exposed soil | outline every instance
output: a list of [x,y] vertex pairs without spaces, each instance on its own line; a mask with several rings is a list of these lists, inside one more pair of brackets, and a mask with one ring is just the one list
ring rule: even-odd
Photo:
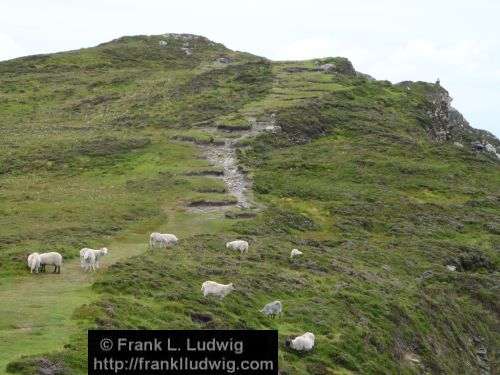
[[[235,206],[242,209],[248,209],[255,206],[251,192],[251,182],[247,175],[238,166],[238,162],[236,154],[236,150],[240,141],[250,136],[254,136],[263,131],[277,131],[273,116],[268,121],[258,121],[254,118],[248,118],[248,125],[243,125],[236,129],[233,125],[232,130],[238,130],[238,131],[227,132],[228,128],[220,124],[214,133],[214,128],[207,128],[206,131],[217,135],[217,139],[224,142],[205,144],[198,144],[201,148],[206,159],[215,167],[222,169],[223,173],[216,175],[213,171],[199,172],[192,172],[197,175],[214,176],[221,177],[227,187],[228,193],[235,197],[237,201],[233,203],[216,205],[208,201],[204,204],[201,202],[193,202],[189,206],[195,206],[198,211],[206,207],[208,211],[213,211],[214,206],[219,206],[219,209],[226,210],[228,207]],[[231,132],[231,138],[227,135]]]

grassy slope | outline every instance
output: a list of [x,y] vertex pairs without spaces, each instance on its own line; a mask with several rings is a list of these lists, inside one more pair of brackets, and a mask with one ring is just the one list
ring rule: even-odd
[[[67,341],[66,349],[45,356],[71,373],[85,373],[85,327],[154,328],[278,328],[283,344],[285,336],[310,330],[317,335],[317,347],[311,355],[298,355],[280,347],[280,367],[288,374],[400,373],[476,373],[479,365],[476,352],[481,345],[488,347],[490,364],[495,372],[494,348],[498,346],[498,303],[495,297],[498,258],[499,166],[493,159],[451,146],[430,142],[422,125],[427,103],[425,95],[434,86],[415,83],[412,90],[342,74],[328,74],[309,70],[315,62],[270,64],[248,55],[234,53],[202,39],[191,57],[179,52],[179,39],[169,40],[172,50],[161,50],[157,38],[128,38],[93,49],[0,65],[2,83],[1,129],[8,136],[0,152],[2,223],[0,262],[6,291],[17,284],[25,249],[58,248],[70,257],[83,245],[112,244],[121,257],[143,251],[142,234],[155,227],[182,234],[179,250],[120,261],[98,275],[96,283],[70,304],[76,308],[88,295],[91,301],[78,308],[68,323],[73,334],[43,338],[52,351]],[[200,188],[214,182],[202,177],[186,177],[184,173],[206,167],[205,161],[197,159],[195,149],[171,140],[182,135],[204,141],[207,137],[197,125],[240,124],[249,116],[266,117],[273,112],[283,131],[279,137],[263,134],[250,142],[250,148],[239,152],[240,160],[251,173],[257,198],[268,207],[256,219],[236,221],[184,214],[178,205],[200,194]],[[199,285],[207,279],[234,282],[238,291],[221,302],[200,298]],[[223,250],[224,241],[237,236],[251,240],[252,251],[242,259]],[[263,303],[281,298],[286,312],[281,320],[266,320],[257,311]],[[11,363],[10,370],[31,373],[38,357]],[[293,263],[287,259],[292,246],[303,250],[306,256]],[[214,60],[224,54],[235,59],[229,67],[221,66]],[[198,323],[196,313],[210,317],[210,323]],[[445,264],[457,264],[459,272],[446,271]],[[36,343],[25,354],[42,352]],[[431,270],[431,277],[421,278],[422,272]],[[419,358],[420,365],[408,359]]]

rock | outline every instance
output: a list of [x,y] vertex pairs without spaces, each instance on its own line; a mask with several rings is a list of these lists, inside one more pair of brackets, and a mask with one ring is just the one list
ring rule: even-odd
[[446,268],[450,271],[456,271],[456,266],[452,265],[446,265]]
[[217,59],[217,63],[218,62],[222,64],[228,64],[232,62],[232,59],[228,57],[221,57]]
[[463,250],[462,254],[455,258],[448,259],[445,264],[448,265],[445,267],[451,266],[455,267],[456,270],[474,272],[483,269],[490,271],[495,270],[495,264],[484,254],[478,250],[468,248]]
[[280,131],[281,129],[281,127],[276,125],[269,125],[264,128],[264,131],[272,133],[276,133]]
[[492,145],[490,143],[486,143],[485,146],[485,150],[488,152],[496,153],[496,148]]
[[284,70],[289,73],[298,73],[302,72],[311,71],[311,69],[310,68],[302,67],[288,67],[284,69]]
[[490,143],[485,141],[476,141],[471,143],[471,147],[473,151],[480,152],[487,152],[491,154],[493,154],[498,158],[500,159],[500,155],[497,151],[497,148]]
[[486,229],[490,232],[494,234],[500,235],[500,225],[495,223],[487,223],[485,226]]
[[485,151],[491,153],[492,153],[499,158],[500,158],[500,155],[497,151],[496,147],[491,144],[487,142],[486,142],[484,146],[485,146]]
[[473,151],[485,151],[485,145],[478,141],[476,141],[471,143],[471,147]]
[[37,373],[41,375],[53,375],[62,374],[64,373],[64,369],[60,366],[56,364],[45,358],[42,358],[37,361],[38,370]]
[[202,313],[192,312],[190,315],[193,322],[206,324],[214,320],[211,314],[206,313]]
[[357,74],[351,62],[347,58],[339,57],[334,57],[332,58],[327,58],[321,59],[316,61],[318,68],[315,70],[326,72],[332,72],[346,75],[351,76],[356,76]]
[[320,65],[319,68],[320,69],[324,71],[329,72],[335,70],[335,65],[333,64],[322,64],[324,65]]
[[486,347],[483,343],[483,338],[479,336],[473,336],[473,340],[476,347],[475,350],[476,359],[479,369],[479,375],[491,375],[491,369],[490,362],[488,356],[488,351]]
[[427,270],[423,272],[420,277],[421,280],[425,280],[431,278],[433,276],[433,272],[431,270]]

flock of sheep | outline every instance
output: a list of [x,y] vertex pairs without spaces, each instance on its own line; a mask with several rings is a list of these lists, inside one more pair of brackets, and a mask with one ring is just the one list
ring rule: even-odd
[[[45,272],[45,265],[54,265],[54,273],[60,273],[63,258],[58,252],[50,252],[48,253],[33,253],[28,256],[27,262],[31,272]],[[99,266],[99,262],[102,257],[108,254],[108,249],[104,247],[98,250],[87,248],[80,249],[80,262],[81,266],[84,271],[95,271]],[[208,280],[203,283],[201,289],[203,296],[213,295],[222,299],[235,289],[233,283],[223,284]],[[315,340],[314,333],[307,332],[302,335],[286,341],[286,345],[295,350],[300,351],[309,351],[313,349]],[[165,234],[154,232],[150,235],[149,245],[151,249],[158,247],[165,248],[170,247],[178,243],[178,238],[172,234]],[[276,300],[265,305],[260,312],[267,316],[279,316],[282,312],[282,301]],[[236,240],[226,243],[226,248],[233,250],[238,251],[242,254],[247,252],[249,248],[248,242],[243,240]],[[303,254],[297,249],[291,249],[290,258],[292,259]]]
[[[30,254],[27,259],[27,263],[31,273],[45,272],[45,265],[53,265],[54,269],[53,273],[60,273],[63,260],[63,258],[61,254],[57,252],[49,252],[40,254],[36,252]],[[80,250],[80,255],[81,267],[86,271],[92,270],[95,271],[99,266],[99,262],[100,258],[108,253],[108,249],[104,247],[102,249],[96,250],[88,248],[84,248]]]

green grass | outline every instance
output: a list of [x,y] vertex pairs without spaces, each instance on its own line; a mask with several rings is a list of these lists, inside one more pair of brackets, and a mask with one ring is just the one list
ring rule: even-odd
[[[440,89],[422,82],[404,86],[357,77],[346,59],[336,58],[298,62],[271,62],[248,54],[230,51],[203,38],[189,39],[171,36],[127,37],[89,49],[4,62],[0,66],[0,300],[9,302],[0,307],[0,367],[14,373],[33,374],[42,358],[56,364],[66,374],[86,374],[86,328],[167,329],[220,328],[279,329],[280,344],[279,363],[283,374],[442,374],[476,374],[480,365],[476,353],[480,346],[486,347],[492,374],[498,367],[495,350],[498,346],[498,271],[500,179],[499,164],[493,157],[432,140],[428,134],[434,124],[428,114],[433,105],[428,98]],[[279,134],[264,133],[241,140],[238,158],[253,181],[253,191],[261,210],[256,217],[237,219],[220,211],[191,213],[185,208],[191,202],[232,201],[222,181],[208,174],[220,171],[202,158],[197,144],[209,144],[223,137],[239,137],[216,129],[219,124],[231,131],[248,125],[251,118],[266,122],[272,117],[281,128]],[[60,250],[66,259],[62,275],[27,275],[25,259],[28,252]],[[90,276],[79,271],[77,253],[82,246],[110,248],[110,256],[104,259],[104,269]],[[207,279],[234,283],[237,290],[222,301],[202,298],[199,285]],[[145,252],[149,231],[175,232],[181,243],[168,251]],[[314,331],[317,339],[314,351],[299,355],[285,348],[285,337]],[[266,303],[279,298],[284,303],[284,316],[279,319],[267,319],[257,311]],[[242,257],[225,249],[224,242],[238,237],[249,240],[250,252]],[[291,248],[299,248],[305,255],[293,261],[288,260]],[[335,63],[334,72],[318,71],[319,64]],[[479,133],[462,134],[461,142],[472,141]],[[211,317],[207,324],[195,320],[196,313]],[[192,56],[181,50],[187,39]],[[231,64],[219,63],[218,57],[230,57]],[[448,263],[458,266],[456,273],[446,270]],[[47,297],[43,290],[56,291]]]

